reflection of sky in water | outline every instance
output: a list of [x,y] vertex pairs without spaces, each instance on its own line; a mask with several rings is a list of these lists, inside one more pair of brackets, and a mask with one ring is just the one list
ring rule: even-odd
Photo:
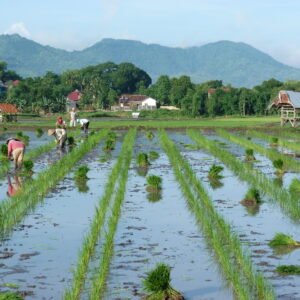
[[[160,155],[159,159],[153,161],[148,173],[157,175],[162,177],[163,181],[162,200],[152,203],[147,200],[147,194],[145,190],[146,179],[138,175],[133,168],[130,172],[125,201],[115,240],[115,254],[111,266],[107,291],[104,299],[141,299],[141,282],[147,272],[154,267],[156,263],[163,262],[172,266],[172,285],[183,293],[186,299],[232,299],[233,297],[230,291],[224,287],[224,284],[219,276],[219,271],[211,256],[211,251],[206,248],[205,241],[196,225],[193,216],[186,207],[186,202],[181,193],[166,155],[140,135],[136,143],[138,151],[148,151],[152,150],[159,151]],[[146,145],[140,149],[139,145]],[[136,166],[133,159],[133,166]]]
[[[300,264],[300,249],[283,256],[274,255],[273,251],[268,245],[269,240],[271,240],[277,232],[281,232],[292,235],[296,240],[300,235],[300,225],[294,223],[286,216],[282,212],[277,204],[269,200],[267,196],[263,196],[263,203],[255,214],[250,214],[245,207],[239,203],[244,197],[249,187],[247,183],[240,181],[234,174],[215,158],[199,150],[195,151],[190,150],[184,155],[211,196],[217,209],[240,235],[241,239],[251,250],[251,256],[258,269],[262,271],[274,287],[277,295],[282,299],[299,299],[300,295],[299,290],[300,279],[296,276],[282,277],[273,272],[278,265],[285,264]],[[223,185],[217,189],[212,189],[207,178],[207,174],[210,167],[213,163],[224,166],[224,170],[222,173],[224,177],[221,181]],[[294,174],[286,174],[287,177]],[[260,160],[259,156],[255,155]]]
[[[29,214],[20,226],[16,227],[12,236],[1,245],[0,252],[9,249],[14,255],[8,259],[0,260],[1,265],[0,274],[2,283],[15,283],[19,285],[21,290],[31,291],[35,294],[27,299],[61,299],[66,288],[71,285],[72,275],[72,269],[76,265],[83,238],[88,231],[91,220],[94,215],[96,205],[101,197],[110,171],[120,150],[120,142],[118,142],[110,160],[104,163],[98,162],[102,149],[103,143],[75,165],[87,164],[89,168],[87,185],[89,189],[87,193],[79,193],[73,179],[74,173],[68,174],[45,199],[45,201],[38,205],[34,212]],[[25,254],[30,254],[27,258]]]

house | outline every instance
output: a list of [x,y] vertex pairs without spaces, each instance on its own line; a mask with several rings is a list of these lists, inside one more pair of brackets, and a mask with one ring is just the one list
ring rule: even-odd
[[142,103],[138,106],[138,110],[155,110],[157,107],[157,101],[154,99],[150,97],[147,98],[141,102]]
[[81,99],[82,95],[80,91],[76,89],[72,92],[68,94],[67,99],[66,106],[67,104],[67,111],[69,111],[73,108],[78,108],[78,101]]
[[11,104],[4,103],[0,103],[0,122],[8,122],[17,121],[17,116],[18,110],[15,105]]
[[130,94],[123,94],[119,99],[119,106],[121,110],[133,110],[138,109],[138,108],[142,103],[145,99],[149,98],[149,97],[144,95]]
[[296,127],[297,123],[300,119],[300,92],[299,92],[283,90],[279,92],[278,96],[274,99],[273,100],[268,107],[268,109],[275,108],[281,111],[281,126],[289,122],[293,126],[291,127]]

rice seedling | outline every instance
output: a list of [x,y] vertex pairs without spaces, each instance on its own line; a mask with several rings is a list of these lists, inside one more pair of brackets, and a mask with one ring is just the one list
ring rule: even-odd
[[103,148],[104,151],[109,152],[113,150],[114,150],[117,137],[117,136],[115,132],[109,132],[107,135],[105,142],[105,144]]
[[249,213],[252,214],[252,215],[257,213],[259,209],[259,206],[262,202],[261,197],[259,191],[255,188],[251,187],[247,192],[244,198],[240,203],[246,207],[247,208],[249,208]]
[[284,167],[284,163],[282,159],[277,159],[272,162],[274,167],[276,170],[276,174],[279,175],[283,175],[285,172]]
[[289,187],[289,189],[290,193],[294,196],[300,196],[300,180],[298,178],[294,178],[291,183]]
[[76,179],[88,179],[87,174],[89,171],[90,170],[88,166],[87,165],[83,165],[79,167],[78,167],[76,171],[75,170],[75,175],[74,175]]
[[231,153],[224,149],[220,149],[214,142],[207,139],[199,133],[192,130],[188,130],[188,135],[200,146],[208,151],[216,157],[232,170],[241,180],[248,182],[251,186],[255,186],[261,191],[262,191],[270,196],[268,199],[269,201],[278,202],[280,206],[284,213],[294,221],[299,222],[300,218],[300,207],[299,203],[294,201],[290,194],[287,190],[283,188],[271,179],[270,179],[263,173],[257,169],[254,168],[252,164],[244,164]]
[[218,180],[224,177],[220,174],[224,169],[222,166],[217,165],[213,164],[210,169],[208,173],[208,178],[214,180]]
[[[202,185],[186,160],[181,155],[178,151],[173,142],[169,140],[165,132],[161,130],[160,135],[161,144],[168,156],[174,171],[176,177],[180,185],[189,207],[194,214],[198,223],[200,224],[207,242],[214,249],[215,256],[221,267],[225,278],[229,281],[233,288],[235,294],[238,299],[275,299],[274,294],[271,287],[261,275],[254,270],[249,256],[245,254],[238,237],[231,229],[229,224],[227,224],[220,214],[216,211],[208,194]],[[213,142],[210,141],[220,151],[219,147]]]
[[2,156],[6,157],[8,152],[8,148],[7,144],[2,144],[0,149],[1,153]]
[[17,138],[23,142],[25,142],[23,143],[27,146],[29,144],[30,138],[29,136],[23,134],[23,132],[17,132],[16,135]]
[[256,160],[254,156],[254,150],[250,148],[247,148],[245,151],[245,160],[249,162],[250,161],[254,161]]
[[20,294],[13,292],[0,292],[0,300],[24,300],[24,299]]
[[24,172],[28,174],[32,174],[33,170],[33,168],[34,164],[32,160],[26,160],[23,162],[23,166]]
[[9,232],[13,227],[16,224],[24,217],[29,210],[33,210],[37,203],[42,200],[47,193],[52,188],[68,173],[70,169],[74,167],[75,163],[82,158],[85,154],[96,146],[101,139],[105,136],[106,132],[102,132],[92,137],[88,138],[86,142],[73,150],[72,152],[66,155],[61,159],[53,164],[45,171],[38,174],[37,178],[23,188],[21,192],[14,196],[5,200],[0,203],[0,233],[3,235]]
[[149,159],[151,160],[155,160],[159,158],[159,153],[158,153],[155,151],[150,151],[148,155]]
[[136,160],[138,167],[142,168],[146,168],[150,165],[148,157],[148,154],[146,153],[139,153],[137,156]]
[[152,131],[147,131],[146,135],[149,140],[152,140],[154,137],[154,135]]
[[[91,224],[89,233],[85,236],[81,251],[80,252],[78,262],[74,272],[72,286],[66,292],[63,299],[72,300],[79,299],[87,274],[89,262],[94,253],[97,242],[100,238],[108,209],[114,195],[116,195],[112,215],[113,220],[116,221],[116,216],[118,216],[118,209],[120,209],[122,200],[126,189],[127,176],[132,154],[133,145],[135,140],[136,130],[131,129],[125,137],[120,154],[116,163],[112,169],[105,186],[105,190],[103,195],[99,201],[99,205],[96,209],[95,215]],[[113,240],[113,232],[115,224],[112,220],[109,224],[109,231],[106,236],[105,248],[107,252],[103,253],[103,259],[105,261],[100,268],[101,278],[97,278],[96,290],[99,291],[99,280],[100,282],[100,290],[103,290],[109,264]],[[100,293],[99,293],[92,299],[100,299]],[[115,191],[118,180],[120,183],[117,191]]]
[[273,248],[281,247],[296,248],[300,247],[300,243],[296,241],[290,236],[283,233],[276,233],[275,237],[269,242],[269,246]]
[[162,188],[161,183],[162,185],[162,181],[161,177],[154,175],[151,175],[147,176],[147,191],[152,192],[157,192],[161,190]]
[[156,192],[150,192],[147,194],[147,198],[149,201],[150,202],[155,203],[161,200],[162,199],[162,195],[160,190]]
[[300,275],[300,266],[294,265],[281,265],[276,268],[276,271],[281,275]]
[[148,272],[147,277],[143,280],[143,284],[144,290],[150,294],[144,299],[153,300],[163,299],[178,300],[182,300],[185,298],[171,286],[171,278],[170,274],[171,270],[170,266],[163,263],[159,263],[152,271]]
[[36,136],[39,137],[41,137],[44,133],[42,128],[37,128],[35,132],[36,132]]
[[276,137],[272,137],[271,140],[270,146],[271,145],[272,146],[276,146],[274,147],[278,146],[278,143],[279,139]]

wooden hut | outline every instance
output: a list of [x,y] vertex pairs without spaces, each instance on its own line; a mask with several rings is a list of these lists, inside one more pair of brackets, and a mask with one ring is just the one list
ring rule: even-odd
[[0,123],[3,122],[7,121],[8,122],[17,121],[17,116],[18,110],[15,105],[11,104],[4,103],[0,103]]
[[292,127],[296,127],[297,123],[300,119],[300,92],[290,91],[280,91],[278,95],[272,102],[269,106],[268,109],[273,108],[277,108],[281,113],[281,126],[282,126],[289,122],[292,126]]

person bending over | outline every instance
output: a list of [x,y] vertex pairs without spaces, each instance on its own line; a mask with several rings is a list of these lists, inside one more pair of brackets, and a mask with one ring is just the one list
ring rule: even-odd
[[81,129],[82,130],[83,130],[86,135],[88,132],[89,124],[89,120],[87,119],[77,119],[77,123],[80,123]]
[[18,139],[14,138],[9,138],[6,143],[7,143],[8,149],[8,153],[7,155],[8,159],[13,159],[15,167],[15,170],[19,169],[22,167],[25,150],[26,147],[24,143]]

